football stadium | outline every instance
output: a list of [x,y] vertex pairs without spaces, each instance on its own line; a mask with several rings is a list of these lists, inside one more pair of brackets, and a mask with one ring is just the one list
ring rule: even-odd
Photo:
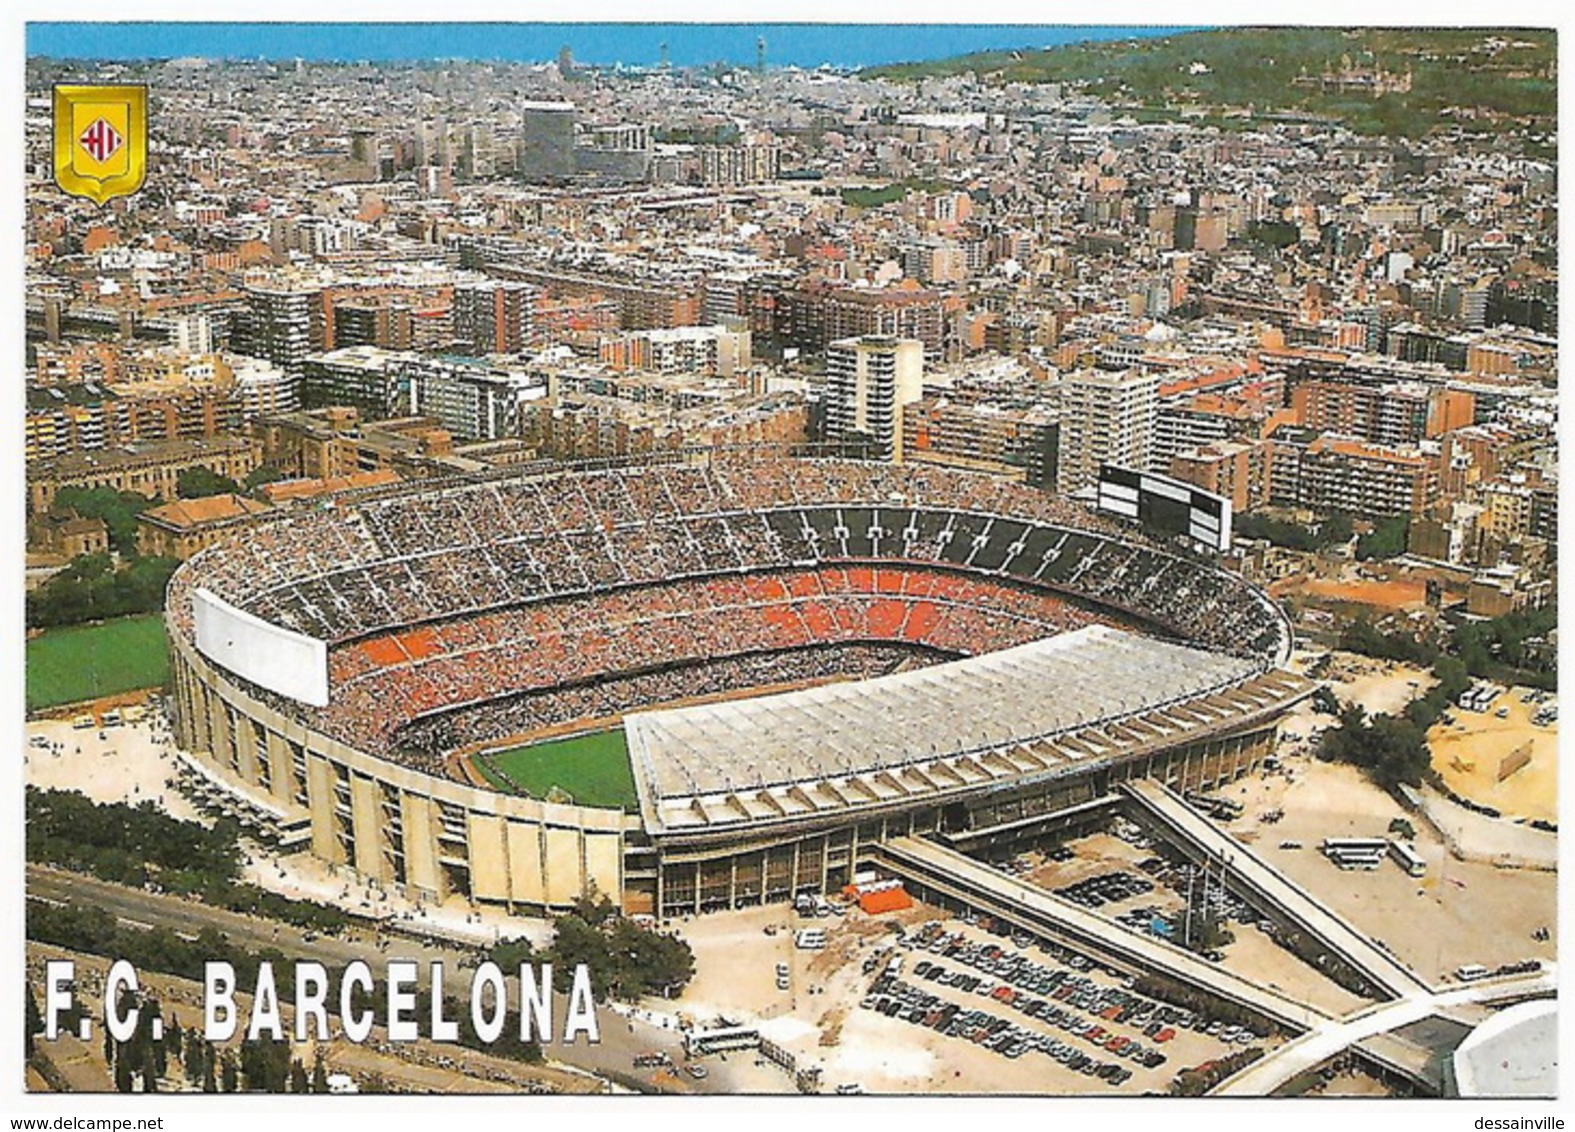
[[588,890],[612,896],[629,912],[669,916],[779,900],[840,887],[883,839],[918,834],[982,854],[1068,827],[1110,806],[1122,781],[1150,775],[1184,790],[1213,788],[1272,753],[1279,719],[1312,685],[1283,668],[1292,647],[1289,623],[1269,597],[1207,557],[1019,483],[932,467],[735,451],[621,466],[523,471],[395,486],[266,522],[190,560],[170,583],[171,704],[189,776],[207,795],[273,838],[410,894],[496,903],[527,913],[564,908]]

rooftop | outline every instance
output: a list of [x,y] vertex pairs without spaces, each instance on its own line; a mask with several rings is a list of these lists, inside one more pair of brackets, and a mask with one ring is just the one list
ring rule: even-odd
[[631,713],[624,723],[648,829],[667,832],[761,818],[802,816],[1046,772],[1075,761],[1105,757],[1163,738],[1256,712],[1304,693],[1305,680],[1245,660],[1101,626],[1092,626],[1009,649],[857,683],[842,683],[745,700]]
[[180,500],[147,510],[139,517],[144,521],[176,530],[184,530],[209,524],[224,522],[272,509],[266,504],[236,494],[220,494],[211,496]]

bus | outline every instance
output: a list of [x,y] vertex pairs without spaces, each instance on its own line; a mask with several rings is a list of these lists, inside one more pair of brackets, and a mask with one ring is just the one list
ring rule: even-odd
[[1474,712],[1483,712],[1501,695],[1507,690],[1504,686],[1491,683],[1475,684],[1460,696],[1457,702],[1463,710]]
[[712,1029],[695,1029],[686,1033],[684,1039],[686,1055],[695,1057],[735,1050],[758,1048],[762,1042],[758,1029],[752,1027],[732,1026]]
[[1415,851],[1414,847],[1403,842],[1396,840],[1389,843],[1389,855],[1409,876],[1418,877],[1425,875],[1427,867],[1425,860]]
[[1355,869],[1372,870],[1377,868],[1388,851],[1389,842],[1382,838],[1325,838],[1320,847],[1326,857],[1343,869]]

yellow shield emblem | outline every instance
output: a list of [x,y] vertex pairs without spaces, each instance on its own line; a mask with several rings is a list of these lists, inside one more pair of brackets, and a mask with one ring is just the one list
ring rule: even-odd
[[113,198],[137,192],[145,181],[147,158],[147,87],[143,85],[58,85],[54,87],[53,143],[56,184],[68,194],[85,197],[101,205]]

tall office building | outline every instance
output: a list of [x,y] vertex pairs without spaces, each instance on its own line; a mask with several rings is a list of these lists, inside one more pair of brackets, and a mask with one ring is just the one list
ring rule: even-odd
[[322,315],[321,288],[287,284],[255,284],[246,286],[248,307],[237,315],[232,346],[236,352],[268,360],[290,376],[302,375],[304,358],[322,339]]
[[494,280],[456,284],[453,295],[453,315],[454,333],[462,352],[476,354],[519,353],[531,344],[534,325],[534,306],[540,292],[538,288],[522,282]]
[[358,175],[368,180],[378,180],[380,176],[379,140],[375,130],[367,127],[355,127],[350,130],[350,160],[360,171]]
[[491,127],[484,123],[473,123],[464,128],[461,135],[461,145],[458,164],[460,176],[466,180],[476,180],[492,176],[495,169],[495,152]]
[[1102,463],[1110,463],[1138,471],[1150,470],[1158,399],[1159,375],[1135,371],[1082,370],[1067,377],[1062,384],[1062,411],[1059,489],[1064,495],[1095,484]]
[[570,102],[533,101],[521,104],[522,116],[518,168],[521,179],[528,183],[556,183],[568,180],[575,173],[575,134],[576,106]]
[[871,457],[902,462],[904,452],[902,407],[922,397],[924,346],[919,340],[867,335],[832,342],[827,348],[826,415],[826,439],[835,442],[867,442]]
[[409,390],[410,413],[436,418],[456,440],[491,440],[520,436],[522,411],[528,402],[545,400],[548,393],[546,376],[506,364],[496,365],[486,360],[452,357],[411,358],[396,364],[396,384]]

